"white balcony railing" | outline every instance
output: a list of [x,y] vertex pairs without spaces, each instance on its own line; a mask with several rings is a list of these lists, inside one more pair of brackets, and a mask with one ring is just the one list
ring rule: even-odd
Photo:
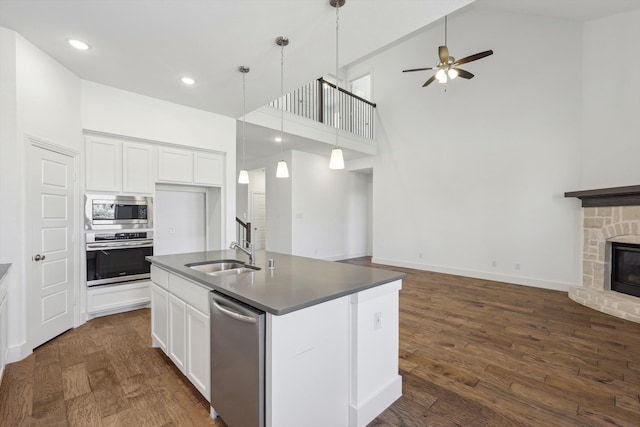
[[341,129],[368,139],[374,139],[375,104],[341,88],[336,89],[336,85],[321,78],[268,103],[270,106],[294,114]]

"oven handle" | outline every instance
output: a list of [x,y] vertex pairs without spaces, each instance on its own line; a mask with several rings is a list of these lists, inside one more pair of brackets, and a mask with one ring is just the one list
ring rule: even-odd
[[98,243],[86,243],[86,251],[94,251],[106,249],[123,249],[136,248],[153,247],[153,240],[146,240],[144,241],[130,242],[118,241],[120,242]]

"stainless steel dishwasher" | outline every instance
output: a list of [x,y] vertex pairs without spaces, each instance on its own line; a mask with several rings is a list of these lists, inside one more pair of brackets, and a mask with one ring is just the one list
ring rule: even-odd
[[210,295],[211,318],[211,405],[229,427],[265,427],[265,370],[264,366],[265,342],[265,313],[215,291]]

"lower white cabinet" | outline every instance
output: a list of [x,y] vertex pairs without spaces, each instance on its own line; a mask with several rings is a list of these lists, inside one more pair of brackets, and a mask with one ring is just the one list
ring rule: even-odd
[[152,265],[151,273],[153,284],[151,293],[152,297],[151,309],[153,346],[161,348],[181,371],[203,395],[209,402],[210,398],[210,316],[208,304],[209,291],[202,286]]
[[168,340],[169,308],[169,295],[166,290],[154,283],[153,282],[151,289],[151,305],[152,309],[151,314],[153,346],[161,348],[167,354]]
[[137,282],[108,286],[102,286],[92,287],[87,290],[87,312],[90,314],[95,314],[99,315],[112,313],[136,307],[145,306],[150,302],[150,281]]
[[187,304],[186,320],[187,318],[187,369],[186,376],[203,395],[209,399],[210,389],[210,317]]
[[186,303],[172,294],[169,294],[169,348],[168,355],[181,372],[185,373],[186,363]]

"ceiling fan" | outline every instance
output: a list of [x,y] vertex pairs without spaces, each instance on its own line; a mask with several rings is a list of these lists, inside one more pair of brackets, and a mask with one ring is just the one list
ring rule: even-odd
[[463,64],[478,60],[493,54],[492,50],[483,51],[457,60],[453,57],[449,55],[449,51],[447,45],[447,16],[445,16],[445,42],[443,46],[439,46],[438,51],[439,57],[439,61],[436,67],[428,67],[402,70],[405,72],[411,72],[429,70],[438,70],[435,74],[424,83],[423,87],[427,86],[437,79],[441,83],[445,83],[449,80],[458,77],[470,79],[475,75],[458,67]]

